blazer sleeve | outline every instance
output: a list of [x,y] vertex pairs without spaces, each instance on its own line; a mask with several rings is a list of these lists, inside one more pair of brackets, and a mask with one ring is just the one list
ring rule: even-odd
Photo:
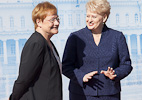
[[66,43],[65,49],[64,52],[62,62],[62,66],[63,74],[67,77],[72,81],[73,81],[83,87],[83,78],[85,74],[85,73],[82,72],[82,71],[77,68],[77,63],[76,65],[77,61],[77,49],[76,51],[77,47],[77,43],[76,41],[77,37],[76,35],[72,33],[69,37]]
[[42,67],[43,63],[44,51],[40,44],[36,43],[31,43],[24,46],[24,47],[22,52],[20,66],[19,71],[19,75],[17,79],[14,84],[13,91],[10,97],[10,100],[19,100],[24,94],[33,83],[34,80],[35,82],[35,79],[39,73]]
[[115,79],[115,81],[119,81],[124,78],[128,75],[129,75],[132,70],[133,69],[131,65],[131,61],[128,49],[125,37],[124,37],[123,33],[121,33],[118,39],[118,48],[119,60],[120,62],[119,65],[120,66],[115,69],[115,72],[117,76]]

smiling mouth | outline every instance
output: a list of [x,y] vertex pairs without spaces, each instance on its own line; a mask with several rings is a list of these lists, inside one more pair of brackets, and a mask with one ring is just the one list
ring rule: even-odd
[[90,26],[94,25],[94,23],[89,23],[89,27]]
[[52,27],[52,29],[58,29],[58,27]]
[[91,21],[87,23],[91,26],[95,24]]

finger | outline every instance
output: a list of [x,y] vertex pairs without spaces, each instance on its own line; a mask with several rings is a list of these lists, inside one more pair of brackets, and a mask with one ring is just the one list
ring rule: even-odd
[[116,74],[112,76],[114,76],[114,79],[117,75]]
[[88,82],[88,80],[85,76],[83,79],[83,82]]
[[97,71],[94,71],[92,72],[94,76],[96,74],[99,72]]
[[112,73],[113,72],[113,68],[110,68],[110,72]]
[[87,79],[92,79],[92,77],[88,76]]
[[109,78],[112,80],[114,80],[117,75],[115,75],[117,74],[113,75]]
[[110,71],[111,69],[109,66],[107,71]]
[[85,79],[85,82],[88,82],[88,79]]
[[90,78],[91,80],[92,78],[93,77],[89,74],[91,73],[87,74],[83,77],[83,82],[88,82]]
[[104,74],[104,70],[103,70],[99,73]]
[[90,76],[92,76],[98,73],[97,71],[92,71],[94,72],[90,72],[89,75]]
[[114,69],[113,72],[110,74],[114,75],[115,73]]

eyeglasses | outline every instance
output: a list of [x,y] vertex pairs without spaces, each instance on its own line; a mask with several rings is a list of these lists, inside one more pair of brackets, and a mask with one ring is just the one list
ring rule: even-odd
[[55,20],[59,22],[60,21],[59,17],[55,17],[47,21],[51,21],[49,22],[53,23],[55,22]]

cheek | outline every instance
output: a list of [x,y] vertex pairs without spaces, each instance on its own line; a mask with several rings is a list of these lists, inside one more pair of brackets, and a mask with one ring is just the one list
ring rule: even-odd
[[99,18],[98,21],[100,23],[104,22],[103,21],[103,18]]
[[89,20],[88,16],[87,18],[86,16],[86,22],[90,21]]

